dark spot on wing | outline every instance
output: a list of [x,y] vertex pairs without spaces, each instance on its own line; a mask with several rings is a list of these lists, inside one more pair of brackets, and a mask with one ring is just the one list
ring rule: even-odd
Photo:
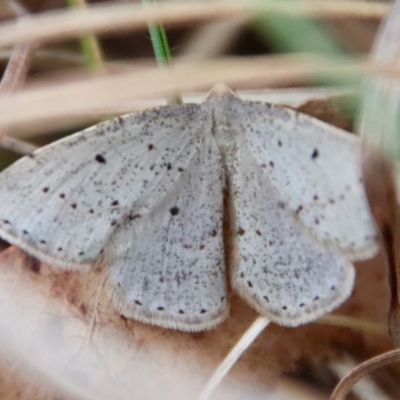
[[65,195],[66,194],[62,193],[58,196],[62,199],[66,198],[65,197]]
[[148,150],[150,150],[150,151],[154,149],[154,145],[153,144],[149,144],[148,146]]
[[46,244],[47,242],[46,241],[42,239],[43,240],[40,240],[41,245],[42,244]]
[[317,296],[312,300],[317,301],[319,300],[319,296]]
[[208,311],[204,309],[203,309],[199,312],[202,314],[206,313]]
[[78,204],[75,203],[71,204],[71,207],[74,209],[78,208],[77,207],[77,205]]
[[278,142],[279,147],[282,147],[282,143],[279,139]]
[[277,203],[279,208],[284,209],[285,209],[285,203],[282,201],[278,201],[278,203]]
[[217,235],[217,231],[216,230],[212,230],[210,233],[210,234],[212,237],[216,237]]
[[127,220],[130,222],[141,217],[141,215],[140,214],[136,214],[134,215],[130,214],[127,216]]
[[205,246],[204,245],[200,245],[199,249],[202,250],[203,250]]
[[283,310],[287,310],[287,306],[283,306],[282,308]]
[[48,187],[45,187],[41,190],[45,193],[47,193],[49,189]]
[[139,301],[137,300],[133,301],[136,303],[134,304],[141,305],[143,304]]
[[274,162],[270,161],[270,163],[269,163],[272,168],[274,168]]
[[301,205],[295,210],[296,214],[298,214],[303,210],[303,206]]
[[179,208],[175,206],[171,208],[170,207],[170,212],[172,216],[174,216],[178,215],[179,211]]
[[316,159],[319,155],[319,153],[318,149],[315,148],[312,153],[311,156],[312,159]]
[[258,230],[256,230],[256,234],[259,236],[262,236],[261,232]]
[[252,282],[251,281],[247,281],[248,286],[252,288],[253,286]]
[[241,227],[239,227],[237,233],[238,235],[243,236],[245,233],[244,229]]
[[111,204],[111,206],[118,206],[119,204],[118,200],[114,200]]
[[182,167],[178,167],[178,170],[179,172],[183,172],[184,170]]
[[268,296],[263,296],[264,299],[268,302],[269,302],[269,300]]
[[23,234],[28,235],[29,234],[27,230],[23,230]]
[[178,310],[179,314],[185,314],[183,310],[179,310],[179,312]]
[[160,311],[164,311],[165,310],[164,307],[157,307],[157,310]]
[[97,154],[95,158],[95,159],[98,163],[102,163],[105,164],[106,162],[106,160],[101,154]]

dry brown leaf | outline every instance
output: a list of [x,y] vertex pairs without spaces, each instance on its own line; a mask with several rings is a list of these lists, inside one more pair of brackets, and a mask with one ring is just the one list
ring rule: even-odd
[[[87,390],[98,398],[112,398],[127,399],[140,393],[140,398],[157,399],[160,394],[166,399],[193,398],[199,393],[214,369],[255,318],[257,314],[234,294],[231,294],[231,315],[226,323],[211,331],[193,334],[158,328],[122,318],[113,307],[103,289],[104,276],[100,270],[87,273],[64,272],[41,263],[14,246],[0,254],[0,331],[1,343],[7,343],[8,357],[15,356],[30,369],[35,369],[42,375],[56,383],[70,394]],[[233,369],[224,391],[220,392],[221,396],[226,395],[228,389],[230,399],[240,398],[247,385],[257,386],[261,394],[273,390],[280,372],[294,372],[304,360],[316,365],[338,356],[347,348],[363,347],[363,334],[345,329],[314,324],[294,329],[272,326],[265,330]],[[372,320],[384,319],[385,314],[364,287],[357,285],[354,298],[342,307],[352,315],[362,315]],[[375,272],[371,279],[375,293],[381,290],[386,298],[382,285],[385,281],[381,274]],[[371,266],[359,269],[362,278]],[[72,383],[79,386],[74,389]]]

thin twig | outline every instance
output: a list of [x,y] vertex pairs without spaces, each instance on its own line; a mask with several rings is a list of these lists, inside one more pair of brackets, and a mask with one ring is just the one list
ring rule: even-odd
[[388,364],[400,361],[400,350],[393,350],[368,360],[360,365],[354,369],[347,375],[342,379],[336,387],[330,398],[332,400],[344,400],[347,395],[355,384],[364,376],[372,371],[377,369]]
[[37,43],[29,42],[31,43],[22,44],[15,46],[13,50],[10,58],[0,83],[0,91],[2,95],[6,93],[10,93],[15,91],[19,89],[24,83],[32,60],[38,47]]
[[[38,42],[29,41],[29,42],[19,44],[13,48],[10,58],[8,62],[0,83],[0,90],[1,94],[13,92],[17,90],[22,86],[26,79],[29,67],[38,47]],[[18,20],[29,18],[29,15],[27,11],[19,2],[10,0],[8,3],[10,7],[15,13]]]
[[[31,62],[38,47],[38,42],[30,42],[16,45],[13,50],[10,57],[0,83],[0,91],[1,95],[13,93],[22,86],[26,79]],[[37,148],[18,139],[9,137],[0,133],[0,143],[1,147],[11,150],[24,155],[29,154]],[[15,11],[21,18],[25,18],[27,14],[26,10],[17,2],[13,0],[10,4]]]

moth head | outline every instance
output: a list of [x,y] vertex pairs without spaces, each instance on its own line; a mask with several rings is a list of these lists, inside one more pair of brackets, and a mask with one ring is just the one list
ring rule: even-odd
[[238,96],[228,87],[225,84],[221,83],[216,83],[206,97],[206,101],[211,99],[215,97],[231,97],[238,98]]

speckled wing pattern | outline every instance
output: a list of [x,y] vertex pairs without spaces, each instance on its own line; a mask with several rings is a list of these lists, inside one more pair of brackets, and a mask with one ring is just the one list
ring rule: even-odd
[[228,313],[222,228],[223,220],[223,182],[224,176],[219,151],[211,135],[204,135],[203,144],[197,154],[193,157],[168,197],[155,207],[151,212],[134,231],[120,232],[123,236],[130,235],[134,237],[132,243],[110,268],[110,286],[115,303],[125,316],[134,318],[144,322],[184,330],[200,330],[209,329],[225,319]]
[[[138,224],[141,216],[151,211],[179,179],[190,160],[201,146],[203,130],[211,123],[197,105],[183,105],[146,111],[102,123],[37,151],[30,156],[22,158],[0,175],[0,231],[3,238],[47,262],[66,268],[81,269],[86,268],[101,258],[111,259],[108,253],[115,253],[116,249],[107,246],[114,233],[122,226]],[[120,243],[119,247],[123,248],[125,243]],[[124,238],[128,243],[131,238]]]
[[230,109],[240,130],[246,138],[247,145],[266,179],[270,181],[279,192],[290,210],[294,212],[299,221],[321,242],[333,246],[343,252],[350,260],[368,259],[377,252],[376,232],[369,210],[362,182],[361,161],[361,146],[358,138],[320,121],[287,108],[266,104],[251,102],[236,101],[231,102]]
[[315,241],[294,218],[282,196],[266,177],[248,149],[243,136],[234,154],[229,157],[232,180],[232,189],[236,220],[234,235],[234,244],[235,252],[232,262],[231,280],[233,288],[251,305],[260,313],[276,323],[287,326],[296,326],[313,320],[334,309],[350,295],[355,275],[353,266],[339,253]]
[[[231,282],[234,289],[259,312],[279,324],[293,326],[310,321],[333,309],[348,297],[353,286],[354,272],[352,265],[337,250],[352,258],[366,258],[376,251],[375,232],[360,179],[359,141],[329,126],[285,108],[239,100],[228,90],[214,91],[202,105],[188,104],[147,110],[99,124],[44,148],[20,160],[0,174],[0,236],[46,262],[63,268],[83,270],[94,264],[102,265],[108,277],[108,287],[117,308],[126,316],[165,327],[189,331],[197,331],[212,328],[226,318],[228,311],[225,260],[229,260]],[[231,233],[230,243],[226,243],[227,232]]]

